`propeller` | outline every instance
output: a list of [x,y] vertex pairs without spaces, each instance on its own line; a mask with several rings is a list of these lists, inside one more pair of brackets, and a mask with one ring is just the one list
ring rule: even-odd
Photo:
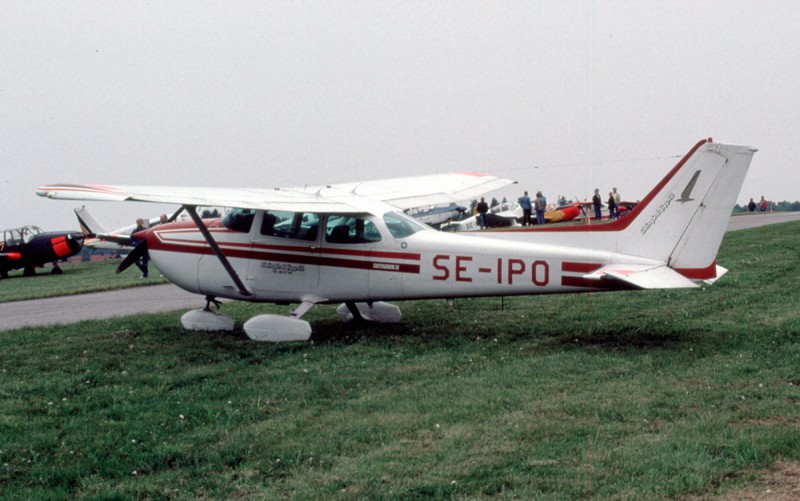
[[120,273],[125,270],[137,261],[141,257],[146,253],[148,249],[147,245],[147,241],[148,240],[144,239],[128,254],[116,269],[116,273]]

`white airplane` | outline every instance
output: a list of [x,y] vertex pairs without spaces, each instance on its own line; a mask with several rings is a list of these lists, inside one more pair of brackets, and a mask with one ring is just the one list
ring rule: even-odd
[[446,206],[431,207],[423,208],[411,208],[405,212],[419,221],[433,227],[437,227],[449,221],[454,220],[461,219],[468,210],[466,207],[453,203]]
[[[315,304],[344,303],[337,311],[344,321],[352,318],[381,322],[398,322],[400,308],[383,301],[397,300],[566,293],[659,288],[698,287],[698,281],[713,282],[727,270],[716,265],[716,255],[755,148],[713,143],[710,139],[700,141],[626,217],[601,224],[568,226],[546,225],[458,234],[435,231],[404,214],[401,209],[469,199],[513,182],[486,175],[457,173],[296,189],[251,189],[74,185],[63,184],[40,187],[36,194],[54,199],[128,201],[180,204],[193,220],[159,225],[139,235],[143,241],[119,267],[124,270],[144,249],[166,277],[185,290],[207,296],[205,309],[186,312],[181,323],[189,329],[233,330],[234,320],[208,308],[218,298],[300,305],[288,316],[259,314],[244,323],[244,330],[251,339],[271,341],[309,340],[312,328],[300,317]],[[200,220],[195,207],[208,205],[235,207],[224,219]]]

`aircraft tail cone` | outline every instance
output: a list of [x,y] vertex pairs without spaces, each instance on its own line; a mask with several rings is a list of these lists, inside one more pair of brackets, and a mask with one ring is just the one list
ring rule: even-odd
[[116,273],[120,273],[125,270],[137,261],[141,257],[146,253],[148,249],[147,244],[147,240],[143,240],[129,253],[116,269]]

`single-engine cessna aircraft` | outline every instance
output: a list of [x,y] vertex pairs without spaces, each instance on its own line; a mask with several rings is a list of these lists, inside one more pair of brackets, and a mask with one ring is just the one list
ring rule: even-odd
[[7,278],[9,271],[16,269],[23,269],[23,276],[32,276],[36,274],[35,268],[44,266],[48,262],[53,264],[51,274],[59,274],[63,272],[57,262],[78,253],[81,249],[84,238],[83,234],[79,232],[44,232],[35,225],[22,226],[24,227],[5,230],[3,234],[3,239],[0,243],[0,278]]
[[[399,321],[400,309],[384,301],[392,300],[521,295],[635,289],[697,287],[699,281],[713,282],[727,270],[716,265],[716,255],[755,148],[713,143],[710,139],[700,141],[626,217],[602,224],[569,226],[545,225],[470,233],[437,232],[402,213],[405,208],[467,200],[513,182],[481,174],[457,173],[296,189],[224,189],[60,184],[41,187],[36,193],[54,199],[128,201],[181,204],[193,221],[159,225],[136,237],[144,240],[119,267],[128,266],[145,248],[164,275],[183,289],[207,296],[206,309],[187,312],[182,319],[184,327],[196,329],[233,329],[233,320],[208,308],[216,298],[299,304],[290,316],[258,315],[244,323],[245,334],[256,340],[281,341],[310,339],[311,327],[301,316],[315,304],[344,303],[337,311],[341,317],[383,322]],[[195,207],[207,205],[235,207],[224,219],[200,220]]]

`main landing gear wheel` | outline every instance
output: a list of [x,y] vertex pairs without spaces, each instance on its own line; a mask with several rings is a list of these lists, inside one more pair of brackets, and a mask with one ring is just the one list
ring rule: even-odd
[[181,317],[181,323],[185,329],[199,331],[224,331],[229,332],[234,330],[234,319],[226,315],[210,310],[212,302],[219,310],[220,304],[213,296],[206,296],[206,306],[203,310],[199,309],[189,311]]
[[[339,306],[336,310],[337,314],[343,322],[349,322],[355,320],[362,320],[370,322],[385,323],[396,323],[400,322],[402,315],[400,308],[390,303],[382,302],[362,303],[346,303]],[[355,309],[360,318],[353,314],[352,309]]]

